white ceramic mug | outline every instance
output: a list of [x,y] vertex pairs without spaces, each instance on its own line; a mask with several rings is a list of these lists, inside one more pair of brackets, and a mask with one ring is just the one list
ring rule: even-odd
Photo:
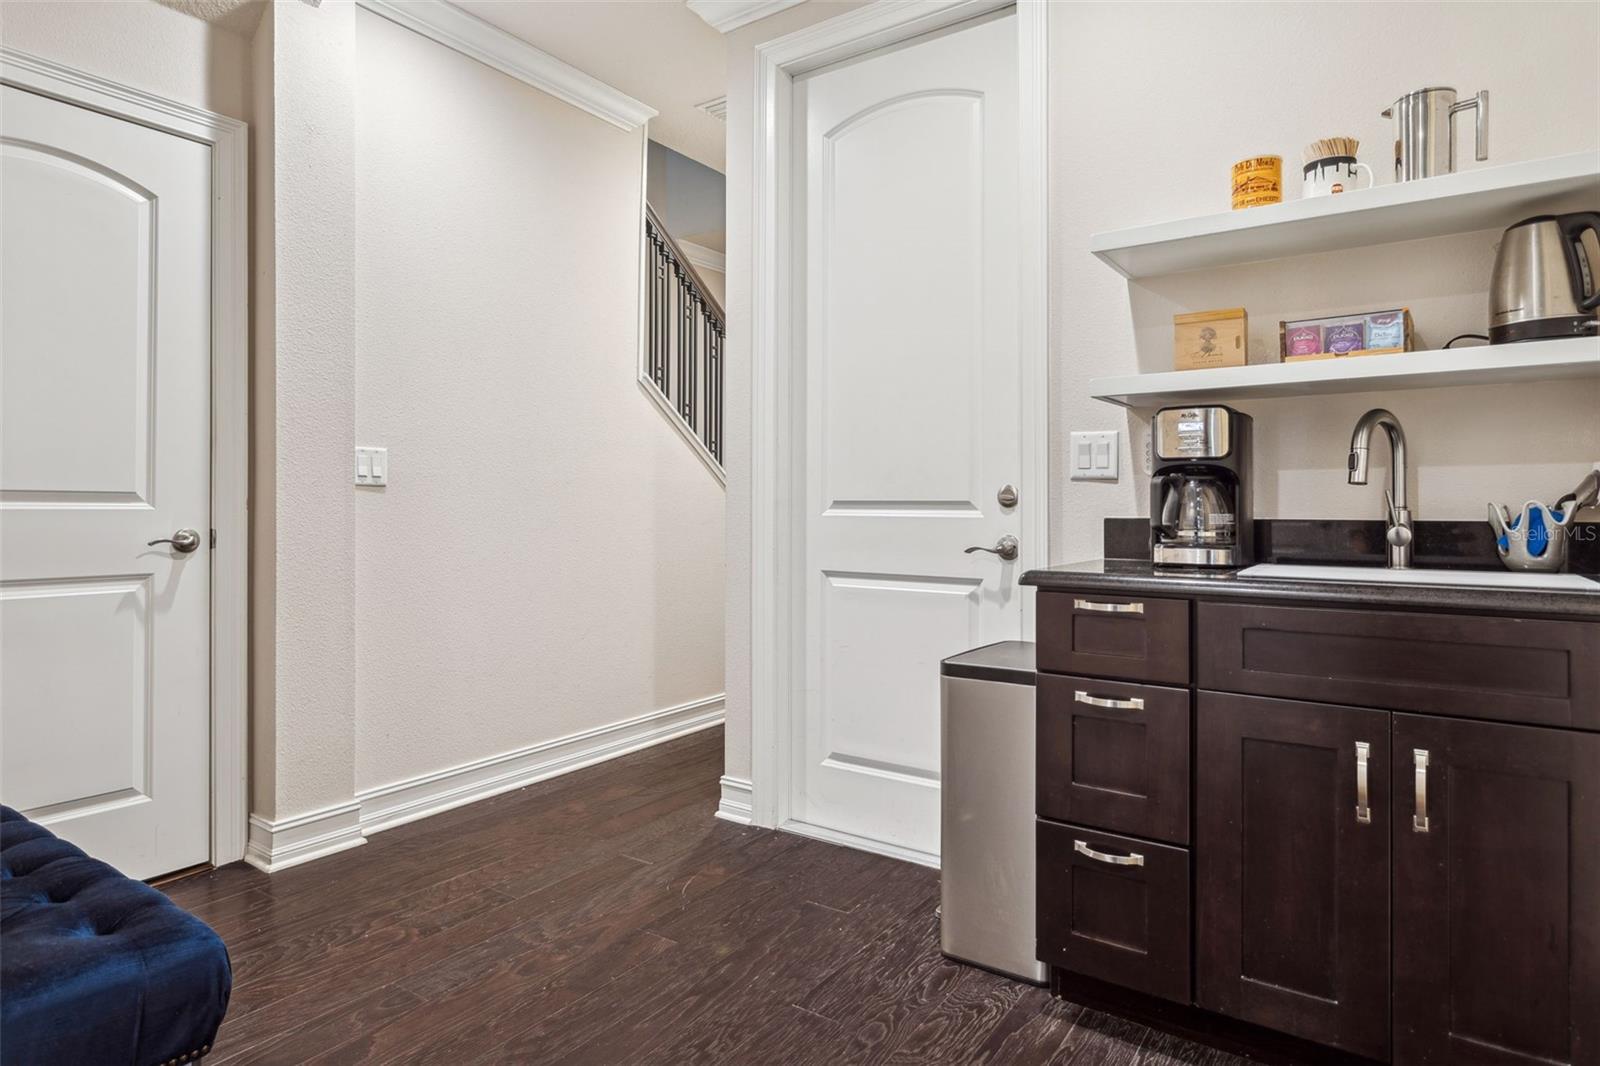
[[1303,198],[1309,198],[1337,194],[1357,188],[1358,170],[1366,173],[1366,188],[1374,184],[1372,169],[1365,164],[1360,163],[1352,156],[1331,156],[1304,164],[1303,181]]

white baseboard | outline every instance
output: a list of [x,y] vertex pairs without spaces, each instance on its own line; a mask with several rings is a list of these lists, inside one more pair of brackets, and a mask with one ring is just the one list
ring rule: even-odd
[[378,832],[721,724],[724,719],[724,697],[720,694],[519,749],[412,778],[357,792],[360,831],[367,834]]
[[752,802],[753,786],[750,780],[724,776],[720,780],[721,793],[718,808],[714,815],[719,819],[743,825],[751,825],[753,809]]
[[245,861],[265,872],[272,873],[365,844],[360,824],[360,808],[358,802],[352,801],[274,822],[254,814],[250,815]]
[[810,838],[936,869],[941,867],[940,857],[936,854],[887,843],[845,832],[798,821],[790,820],[779,826],[779,830]]

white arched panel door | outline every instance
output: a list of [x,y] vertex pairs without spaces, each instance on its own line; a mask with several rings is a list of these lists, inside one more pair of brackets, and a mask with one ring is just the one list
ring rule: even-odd
[[1022,636],[1018,563],[967,547],[990,547],[1023,531],[1022,511],[1043,501],[1000,502],[1001,488],[1022,483],[1018,262],[1018,83],[1015,17],[1008,15],[826,70],[796,82],[803,225],[803,315],[799,327],[805,379],[803,736],[794,744],[793,819],[877,847],[935,857],[939,847],[939,660],[977,645]]
[[133,877],[148,877],[204,862],[210,856],[209,607],[210,561],[211,147],[7,85],[0,96],[0,800]]

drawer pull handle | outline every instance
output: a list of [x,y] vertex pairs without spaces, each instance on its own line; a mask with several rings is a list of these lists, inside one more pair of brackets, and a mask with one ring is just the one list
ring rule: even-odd
[[1371,824],[1371,812],[1369,803],[1368,770],[1370,747],[1368,742],[1355,742],[1357,794],[1356,807],[1356,821],[1361,824]]
[[1074,609],[1110,613],[1144,614],[1144,606],[1143,602],[1133,602],[1124,604],[1108,603],[1079,599],[1074,599],[1073,603]]
[[1427,772],[1429,761],[1429,752],[1424,749],[1413,749],[1415,773],[1415,810],[1413,820],[1413,832],[1424,833],[1429,832],[1429,821],[1427,807]]
[[1134,866],[1143,867],[1145,858],[1139,853],[1130,853],[1125,856],[1114,855],[1098,851],[1092,848],[1084,840],[1075,840],[1073,848],[1076,852],[1096,861],[1119,866]]
[[1121,699],[1093,696],[1082,690],[1075,690],[1074,695],[1074,701],[1095,707],[1124,710],[1144,710],[1144,700],[1140,698]]

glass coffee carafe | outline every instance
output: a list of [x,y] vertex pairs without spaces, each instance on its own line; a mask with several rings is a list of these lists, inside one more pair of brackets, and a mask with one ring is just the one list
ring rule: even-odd
[[1158,542],[1175,547],[1209,548],[1230,547],[1235,543],[1237,527],[1234,486],[1228,479],[1207,474],[1172,473],[1165,476],[1157,534]]

